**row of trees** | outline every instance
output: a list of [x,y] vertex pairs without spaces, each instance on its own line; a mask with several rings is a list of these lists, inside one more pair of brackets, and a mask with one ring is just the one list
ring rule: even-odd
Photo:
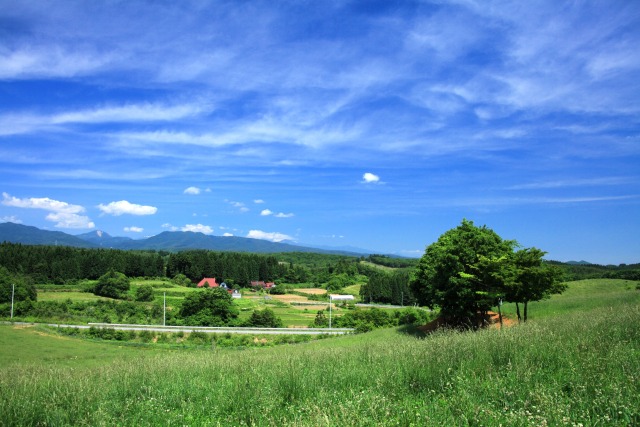
[[232,252],[218,252],[199,250],[173,253],[168,256],[166,272],[167,277],[174,277],[178,274],[182,274],[193,282],[197,282],[204,277],[216,277],[224,280],[229,284],[235,284],[244,287],[254,280],[273,281],[282,277],[286,274],[287,268],[286,264],[281,264],[274,256]]
[[[427,248],[418,265],[411,283],[411,288],[419,304],[433,308],[439,306],[443,318],[451,325],[476,329],[492,307],[499,307],[502,301],[512,302],[516,303],[518,319],[527,319],[528,303],[546,298],[553,294],[563,292],[567,285],[560,282],[563,273],[557,268],[542,261],[545,251],[535,248],[518,249],[517,243],[512,240],[504,240],[496,233],[485,226],[479,227],[475,226],[472,221],[463,220],[459,226],[445,233],[434,243]],[[519,312],[522,303],[523,313]]]
[[395,270],[390,272],[377,268],[371,268],[364,271],[368,279],[366,283],[362,284],[360,288],[360,296],[363,301],[370,303],[378,303],[398,305],[412,305],[417,302],[409,285],[410,279],[410,270],[406,269]]
[[86,279],[95,280],[110,270],[118,271],[130,277],[159,277],[164,276],[164,261],[161,254],[153,251],[128,251],[105,249],[85,249],[61,246],[36,246],[8,243],[0,243],[0,264],[13,273],[31,277],[36,283],[53,283],[60,284],[70,281]]

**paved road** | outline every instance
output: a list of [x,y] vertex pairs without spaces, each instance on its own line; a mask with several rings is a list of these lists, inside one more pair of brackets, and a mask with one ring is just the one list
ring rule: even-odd
[[[215,333],[219,334],[230,333],[234,334],[275,335],[320,335],[324,334],[335,335],[340,335],[353,332],[354,330],[350,328],[252,328],[230,327],[200,327],[147,325],[125,324],[91,323],[87,325],[77,325],[48,323],[47,326],[56,327],[84,329],[88,329],[93,326],[99,328],[109,328],[117,330],[128,330],[141,331],[145,330],[157,332],[191,332],[195,331],[207,333]],[[17,325],[37,325],[37,323],[17,322],[11,322]]]

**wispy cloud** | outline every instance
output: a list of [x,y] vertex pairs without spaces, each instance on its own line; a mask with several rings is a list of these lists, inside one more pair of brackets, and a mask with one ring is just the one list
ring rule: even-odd
[[126,123],[157,122],[163,122],[183,119],[187,117],[192,117],[200,114],[208,110],[203,105],[193,104],[170,105],[154,103],[146,103],[142,104],[132,104],[116,106],[103,106],[91,109],[48,114],[40,114],[29,112],[14,112],[0,116],[0,135],[13,135],[38,131],[61,131],[63,126],[75,124]]
[[197,187],[192,186],[187,188],[182,192],[185,194],[196,195],[200,194],[201,190]]
[[140,233],[144,231],[144,228],[133,226],[129,227],[124,227],[124,229],[123,229],[125,232]]
[[234,201],[226,199],[225,200],[226,204],[227,203],[238,210],[239,212],[244,213],[248,212],[250,209],[242,202]]
[[566,180],[544,181],[535,182],[524,184],[513,185],[506,188],[508,190],[529,190],[546,189],[571,187],[614,186],[634,182],[628,177],[601,177],[599,178],[576,179]]
[[5,216],[0,218],[0,222],[10,222],[18,224],[20,224],[23,222],[18,217],[11,215],[13,216]]

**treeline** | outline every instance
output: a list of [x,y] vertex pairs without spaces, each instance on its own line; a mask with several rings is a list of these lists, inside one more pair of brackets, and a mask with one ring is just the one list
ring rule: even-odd
[[94,280],[111,270],[120,272],[129,277],[161,277],[165,275],[164,260],[160,253],[152,251],[127,251],[108,249],[85,249],[62,246],[34,246],[10,243],[0,243],[0,266],[4,266],[9,272],[29,277],[37,283],[48,283],[61,284],[71,281],[86,279]]
[[414,258],[409,258],[391,257],[387,255],[373,254],[365,258],[371,263],[392,268],[411,268],[415,267],[418,263],[420,259]]
[[583,264],[574,264],[564,263],[557,261],[546,261],[550,264],[560,268],[564,274],[565,280],[569,281],[589,279],[608,278],[613,279],[640,280],[640,264],[621,264],[617,266],[613,265]]
[[411,305],[415,304],[416,300],[409,286],[410,278],[410,269],[404,269],[388,272],[378,269],[368,269],[365,274],[368,276],[368,282],[362,285],[360,289],[360,296],[363,302],[372,303],[378,303],[398,305]]
[[131,251],[111,249],[88,249],[63,246],[46,246],[26,245],[0,242],[0,264],[13,274],[28,277],[35,283],[45,283],[62,284],[79,280],[96,280],[110,271],[117,271],[129,277],[164,277],[173,278],[177,275],[185,275],[191,283],[196,283],[204,277],[215,277],[231,286],[243,287],[248,286],[251,281],[268,281],[292,283],[312,283],[319,286],[332,282],[332,286],[337,287],[355,283],[359,273],[359,258],[317,254],[309,256],[304,254],[295,254],[284,257],[273,255],[195,250],[174,253],[150,251]]

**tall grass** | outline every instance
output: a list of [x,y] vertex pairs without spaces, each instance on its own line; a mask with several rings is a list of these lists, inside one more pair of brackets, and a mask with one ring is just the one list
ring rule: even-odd
[[541,426],[640,425],[640,309],[637,304],[622,304],[615,309],[575,313],[510,328],[473,333],[441,332],[422,339],[388,330],[308,344],[253,350],[180,353],[170,352],[141,359],[139,363],[117,362],[93,369],[26,365],[13,365],[0,370],[0,425],[200,425],[319,426],[428,425]]

